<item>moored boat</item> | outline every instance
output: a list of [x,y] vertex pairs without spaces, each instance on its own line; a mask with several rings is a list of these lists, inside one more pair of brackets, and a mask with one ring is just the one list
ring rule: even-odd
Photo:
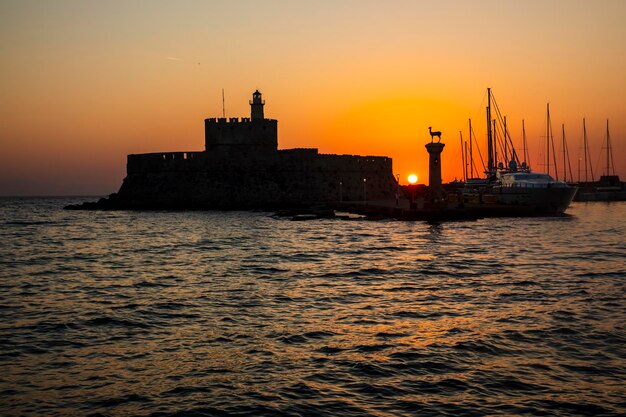
[[[492,118],[491,104],[492,100],[491,90],[488,89],[487,121],[488,121],[487,147],[488,164],[485,171],[485,178],[479,179],[468,179],[463,190],[464,201],[482,204],[494,204],[511,207],[515,211],[526,211],[533,214],[558,215],[563,214],[570,204],[578,189],[564,181],[555,180],[549,173],[533,173],[525,161],[520,162],[512,142],[506,128],[506,118],[504,118],[503,138],[498,142],[496,135],[497,130],[496,126],[497,120]],[[503,155],[506,165],[502,162],[497,163],[497,154],[498,144],[503,151]],[[496,117],[502,118],[496,105]]]
[[519,171],[515,172],[504,172],[498,173],[496,182],[492,183],[491,190],[500,204],[511,205],[526,206],[538,212],[548,214],[561,214],[568,208],[577,191],[577,187],[573,187],[563,181],[558,181],[548,174]]
[[[575,197],[575,201],[626,201],[626,183],[621,181],[615,170],[609,127],[609,122],[607,119],[606,126],[605,146],[606,154],[606,165],[604,171],[604,175],[600,177],[599,181],[595,181],[593,177],[593,169],[590,163],[587,163],[588,147],[586,137],[586,129],[584,128],[585,173],[585,181],[578,184],[580,189]],[[588,164],[591,172],[591,177],[592,181],[588,181]]]
[[621,181],[618,175],[603,175],[598,182],[587,182],[579,183],[580,190],[575,197],[575,201],[626,201],[626,183]]

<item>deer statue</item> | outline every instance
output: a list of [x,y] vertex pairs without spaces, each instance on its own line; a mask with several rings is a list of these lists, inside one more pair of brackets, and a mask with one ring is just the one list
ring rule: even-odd
[[434,142],[434,137],[436,137],[438,138],[438,142],[436,143],[440,143],[441,139],[441,132],[439,131],[433,131],[432,132],[431,127],[429,127],[429,132],[431,136],[431,143]]

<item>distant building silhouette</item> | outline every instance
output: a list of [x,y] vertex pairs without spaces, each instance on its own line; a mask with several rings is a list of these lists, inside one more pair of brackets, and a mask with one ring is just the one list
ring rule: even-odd
[[277,120],[264,118],[264,102],[258,89],[252,94],[250,118],[205,118],[205,151],[170,152],[128,155],[127,174],[118,193],[109,198],[111,205],[123,208],[270,208],[340,201],[358,201],[394,198],[397,186],[392,170],[392,160],[387,157],[319,154],[317,148],[278,150]]

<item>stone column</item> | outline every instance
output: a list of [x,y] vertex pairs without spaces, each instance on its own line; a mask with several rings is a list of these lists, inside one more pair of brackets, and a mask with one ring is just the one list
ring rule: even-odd
[[429,154],[429,181],[430,201],[436,204],[440,203],[443,196],[443,191],[441,175],[441,153],[445,145],[446,144],[432,142],[425,145],[426,148]]

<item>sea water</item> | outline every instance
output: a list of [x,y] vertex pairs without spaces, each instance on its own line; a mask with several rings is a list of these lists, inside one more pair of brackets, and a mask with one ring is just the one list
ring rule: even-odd
[[625,415],[626,407],[626,203],[573,203],[565,217],[490,219],[432,224],[422,222],[321,220],[297,223],[259,212],[117,212],[63,211],[62,206],[85,199],[0,199],[0,415],[203,415],[299,416],[508,415]]

